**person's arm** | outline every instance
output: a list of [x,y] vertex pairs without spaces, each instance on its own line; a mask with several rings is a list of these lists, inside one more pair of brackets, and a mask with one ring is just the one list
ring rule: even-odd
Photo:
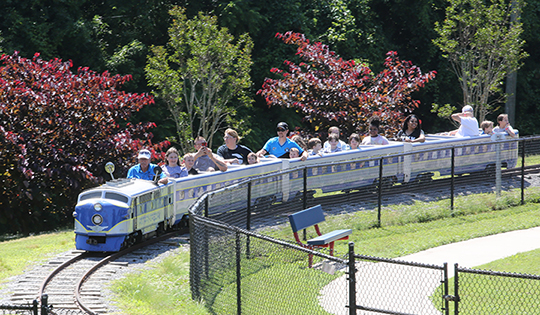
[[308,157],[309,154],[308,153],[305,149],[300,157],[301,161],[305,161]]
[[512,125],[508,124],[507,125],[504,130],[508,133],[507,134],[511,136],[512,137],[516,137],[516,133],[515,132],[511,126]]
[[260,150],[255,154],[260,157],[264,157],[265,154],[268,153],[264,148]]
[[461,123],[461,119],[462,115],[461,113],[454,113],[456,114],[452,114],[451,117],[454,120]]
[[425,135],[423,131],[421,129],[420,135],[419,137],[413,140],[410,140],[411,143],[417,143],[417,142],[421,143],[425,142]]
[[216,165],[222,172],[227,171],[228,168],[225,162],[218,157],[217,155],[213,154],[210,148],[206,147],[205,146],[205,151],[206,153],[209,157]]

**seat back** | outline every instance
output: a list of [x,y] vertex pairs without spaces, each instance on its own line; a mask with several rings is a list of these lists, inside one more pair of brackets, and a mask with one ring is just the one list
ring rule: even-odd
[[319,223],[325,221],[325,217],[323,213],[321,205],[318,205],[295,213],[288,216],[292,229],[294,233]]

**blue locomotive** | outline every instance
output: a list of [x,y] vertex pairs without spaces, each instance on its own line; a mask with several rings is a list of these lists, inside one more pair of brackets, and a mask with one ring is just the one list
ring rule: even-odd
[[[80,195],[74,212],[76,241],[76,248],[80,250],[106,252],[115,252],[134,243],[153,236],[184,222],[189,206],[205,192],[228,186],[249,178],[282,170],[308,166],[307,178],[309,189],[320,189],[324,192],[338,191],[348,187],[361,187],[371,185],[378,180],[380,157],[384,157],[383,176],[392,183],[412,181],[437,172],[441,175],[451,174],[451,147],[455,147],[454,156],[455,174],[460,174],[481,171],[493,167],[498,156],[503,166],[510,168],[515,166],[518,158],[517,142],[500,142],[487,136],[464,138],[428,135],[425,143],[412,143],[393,142],[389,145],[381,146],[362,146],[361,150],[340,152],[319,157],[311,157],[302,162],[296,159],[276,159],[264,158],[257,164],[245,166],[230,166],[226,172],[213,172],[170,180],[168,184],[158,186],[151,181],[136,179],[116,179],[98,187],[83,191]],[[277,201],[285,201],[299,193],[302,186],[303,177],[300,171],[288,173],[288,179],[279,184],[263,180],[253,183],[252,200],[271,197]],[[223,203],[233,203],[235,200],[224,200]],[[394,156],[403,153],[412,153],[404,156]]]

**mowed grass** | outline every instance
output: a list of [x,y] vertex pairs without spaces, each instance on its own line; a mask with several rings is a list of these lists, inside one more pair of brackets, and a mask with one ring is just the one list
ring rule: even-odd
[[[505,271],[504,275],[495,276],[491,275],[468,273],[460,273],[458,290],[461,301],[459,305],[459,314],[474,315],[537,314],[540,309],[540,301],[537,296],[540,291],[540,280],[508,276],[506,273],[519,274],[523,276],[532,275],[540,275],[540,248],[528,252],[524,252],[479,266],[472,269],[492,271]],[[440,285],[431,297],[435,305],[440,305],[440,298],[444,289]],[[449,291],[450,295],[455,295],[455,278],[450,278],[449,283]],[[455,312],[454,303],[449,303],[450,315]]]
[[27,237],[9,241],[0,242],[0,285],[9,277],[22,274],[27,267],[54,257],[59,254],[71,249],[75,249],[74,242],[74,234],[72,229],[59,232]]

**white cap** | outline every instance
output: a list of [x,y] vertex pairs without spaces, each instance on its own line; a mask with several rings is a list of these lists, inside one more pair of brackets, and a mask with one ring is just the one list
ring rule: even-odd
[[140,151],[139,152],[138,157],[139,159],[142,158],[150,159],[151,158],[151,154],[149,150],[144,149]]
[[462,109],[462,113],[471,112],[473,112],[473,110],[472,106],[468,105],[464,106]]

